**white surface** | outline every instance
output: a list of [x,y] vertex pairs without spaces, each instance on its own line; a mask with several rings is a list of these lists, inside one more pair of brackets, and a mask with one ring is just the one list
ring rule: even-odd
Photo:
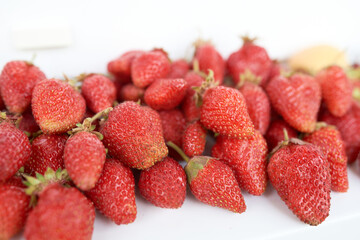
[[[295,1],[194,1],[189,0],[177,1],[94,1],[86,0],[40,1],[0,0],[0,54],[0,69],[9,60],[20,59],[30,60],[34,52],[38,54],[35,63],[50,77],[61,77],[63,72],[71,76],[84,72],[104,72],[108,61],[129,49],[150,49],[154,47],[164,47],[173,59],[191,55],[191,43],[199,37],[212,40],[225,58],[241,45],[238,36],[242,34],[248,34],[259,37],[259,44],[266,47],[272,58],[284,58],[296,51],[313,44],[326,43],[334,45],[347,51],[351,61],[360,61],[360,36],[358,28],[360,21],[360,1],[315,1],[311,0]],[[189,193],[183,207],[177,210],[159,209],[137,196],[138,215],[135,223],[119,227],[98,214],[96,219],[93,239],[227,239],[315,239],[323,238],[332,239],[359,239],[358,229],[360,221],[360,170],[353,167],[349,170],[350,186],[349,193],[332,193],[330,217],[318,227],[312,227],[302,223],[290,212],[273,189],[268,188],[264,196],[256,197],[244,193],[248,211],[242,214],[236,214],[200,203]],[[73,38],[72,45],[66,48],[21,51],[16,49],[10,32],[16,25],[28,21],[47,21],[52,18],[64,19],[70,26],[70,31]]]

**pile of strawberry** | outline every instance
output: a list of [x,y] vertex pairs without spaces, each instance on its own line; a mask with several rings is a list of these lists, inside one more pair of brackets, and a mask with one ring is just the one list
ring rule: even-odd
[[[0,76],[0,152],[0,240],[8,239],[24,228],[25,239],[91,239],[96,209],[117,224],[129,224],[136,220],[135,186],[137,186],[142,197],[157,207],[168,208],[180,208],[185,200],[187,182],[193,195],[201,202],[238,213],[244,212],[246,207],[242,191],[258,196],[264,194],[269,180],[287,206],[300,220],[311,225],[319,225],[330,213],[330,191],[346,192],[348,188],[347,165],[357,159],[360,149],[360,125],[359,82],[349,78],[344,70],[336,66],[327,67],[314,76],[303,72],[286,72],[286,67],[270,59],[265,49],[244,38],[244,45],[225,60],[210,42],[197,42],[194,56],[190,64],[184,60],[171,61],[164,50],[140,51],[129,51],[108,64],[109,76],[98,74],[83,74],[75,79],[50,79],[37,67],[27,61],[11,61],[5,65]],[[206,144],[211,150],[211,156],[203,156]],[[187,161],[184,169],[178,162],[183,160]]]

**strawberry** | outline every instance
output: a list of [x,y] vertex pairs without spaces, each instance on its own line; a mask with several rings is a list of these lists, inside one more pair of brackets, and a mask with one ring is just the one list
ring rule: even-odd
[[94,187],[99,178],[101,174],[106,157],[106,150],[104,146],[97,136],[94,134],[85,130],[76,133],[67,140],[65,145],[64,152],[64,163],[69,175],[74,182],[77,187],[84,191],[89,190]]
[[8,183],[0,183],[0,239],[5,240],[10,239],[16,234],[24,227],[26,219],[29,209],[30,197],[26,195],[23,189]]
[[351,83],[349,79],[347,78],[346,74],[342,68],[337,66],[331,66],[321,71],[317,74],[316,79],[319,83],[321,87],[322,92],[322,96],[327,107],[332,115],[340,117],[344,115],[351,107],[352,92]]
[[280,142],[284,140],[284,128],[287,132],[289,138],[297,138],[298,132],[294,129],[287,123],[283,120],[282,119],[278,119],[273,121],[272,121],[268,130],[265,136],[269,150],[271,150],[275,148]]
[[332,115],[328,112],[324,112],[319,119],[331,125],[335,125],[340,132],[346,148],[346,152],[348,159],[348,163],[353,163],[357,158],[360,151],[360,135],[355,133],[360,133],[360,105],[355,102],[353,102],[350,109],[344,116],[340,117],[336,117]]
[[141,88],[145,88],[157,79],[164,78],[167,76],[170,70],[170,63],[168,59],[164,54],[159,52],[147,52],[142,54],[134,59],[131,66],[131,74],[134,85]]
[[184,78],[185,76],[189,70],[189,64],[183,59],[179,59],[179,60],[172,62],[171,65],[169,73],[168,72],[167,78]]
[[131,66],[134,59],[144,53],[143,51],[135,50],[131,51],[129,51],[120,56],[120,57],[109,62],[107,66],[108,72],[109,72],[114,76],[116,81],[122,83],[127,83],[131,81]]
[[[0,91],[0,111],[3,110],[5,107],[3,100],[2,100],[1,91]],[[1,89],[0,89],[1,90]]]
[[170,110],[158,111],[161,120],[164,138],[166,142],[171,141],[180,146],[182,145],[182,136],[185,129],[186,125],[185,119],[181,111],[177,109],[174,109]]
[[93,204],[81,192],[75,188],[66,188],[55,183],[45,188],[41,193],[36,207],[31,211],[27,219],[25,227],[25,238],[29,240],[55,239],[72,240],[82,240],[91,239],[92,235],[95,216],[95,212]]
[[135,199],[135,183],[133,174],[131,170],[116,159],[107,159],[104,165],[103,171],[97,183],[94,188],[86,192],[87,197],[92,200],[96,208],[107,217],[119,225],[132,223],[136,219],[137,209]]
[[0,87],[1,95],[8,110],[12,113],[22,113],[30,106],[32,95],[33,90],[37,82],[46,78],[45,74],[37,67],[30,63],[23,61],[12,61],[7,63],[4,67],[0,77],[1,86]]
[[4,181],[12,177],[26,162],[30,157],[31,152],[31,148],[30,143],[26,135],[20,130],[16,128],[14,124],[10,123],[8,120],[4,120],[4,121],[0,123],[0,150],[1,154],[0,161],[0,182]]
[[203,95],[200,113],[200,120],[204,127],[222,135],[236,138],[245,137],[251,137],[254,133],[254,126],[249,116],[247,109],[245,100],[242,94],[237,89],[221,86],[208,88]]
[[83,96],[86,101],[86,104],[89,109],[95,113],[97,113],[105,109],[113,106],[113,103],[116,99],[116,88],[113,82],[108,78],[102,75],[98,74],[91,74],[86,76],[84,80],[81,88],[81,92]]
[[195,92],[190,93],[189,88],[185,96],[181,105],[181,109],[185,117],[187,123],[188,122],[192,122],[196,121],[200,119],[200,107],[197,106],[195,96]]
[[204,156],[196,156],[190,159],[184,153],[181,149],[172,142],[168,142],[167,144],[179,153],[187,163],[185,167],[185,171],[190,188],[191,191],[198,200],[209,205],[226,209],[238,213],[242,213],[247,209],[240,189],[233,172],[229,166],[215,158]]
[[329,214],[330,206],[330,195],[331,179],[330,175],[329,164],[326,159],[317,146],[311,144],[307,144],[299,140],[289,140],[285,136],[285,140],[273,154],[270,159],[267,170],[268,170],[269,179],[281,198],[292,212],[302,221],[311,225],[317,225],[324,221]]
[[31,109],[32,108],[28,108],[21,116],[21,118],[19,122],[18,127],[21,131],[26,132],[32,134],[38,132],[40,129],[35,120],[32,114]]
[[64,169],[64,163],[63,156],[65,144],[67,140],[68,136],[64,134],[58,135],[47,135],[43,134],[33,139],[31,147],[31,155],[30,159],[26,163],[24,167],[24,172],[34,176],[36,172],[42,174],[44,174],[49,167],[56,170],[60,168]]
[[182,137],[182,148],[187,156],[191,157],[199,155],[202,155],[205,149],[206,139],[206,131],[200,123],[201,122],[197,121],[187,125]]
[[144,169],[150,167],[167,156],[168,150],[164,141],[160,117],[156,111],[149,108],[141,106],[133,102],[128,101],[122,103],[117,106],[110,113],[107,120],[102,126],[100,130],[104,137],[103,142],[108,149],[110,155],[121,161],[126,165],[133,168]]
[[273,65],[271,60],[268,55],[266,50],[262,47],[258,46],[254,44],[254,40],[244,37],[243,39],[244,41],[243,46],[239,50],[235,52],[230,55],[227,61],[227,68],[234,81],[236,84],[240,82],[240,76],[248,71],[252,73],[256,77],[260,78],[260,85],[264,87],[267,82]]
[[140,194],[148,201],[156,206],[163,208],[180,208],[184,202],[186,194],[186,175],[183,169],[179,163],[170,157],[166,157],[163,161],[157,163],[150,168],[141,171],[138,186],[139,186]]
[[188,87],[186,81],[183,79],[156,79],[146,90],[144,96],[145,103],[155,110],[169,110],[174,108],[180,104],[184,97],[186,93]]
[[303,140],[307,142],[311,143],[319,147],[330,165],[331,185],[331,190],[341,192],[346,192],[348,188],[347,165],[347,158],[345,150],[345,145],[341,137],[340,133],[335,127],[331,126],[323,126],[323,124],[318,124],[317,129],[312,133],[304,137]]
[[216,81],[220,84],[222,83],[224,78],[225,72],[225,62],[221,55],[215,48],[211,43],[202,41],[203,40],[199,40],[196,44],[195,42],[196,48],[193,60],[194,63],[199,65],[199,70],[205,73],[205,74],[209,74],[209,70],[212,70],[214,72],[214,76],[215,80]]
[[82,120],[86,109],[85,99],[68,84],[60,80],[54,79],[49,79],[38,82],[34,89],[32,99],[32,110],[34,117],[40,128],[45,134],[56,134],[63,133],[73,128],[76,124]]
[[218,136],[216,139],[216,143],[212,149],[212,156],[218,158],[232,168],[235,174],[235,176],[239,184],[240,188],[245,190],[251,194],[256,195],[262,195],[265,190],[267,182],[266,170],[267,158],[267,145],[265,140],[259,131],[255,131],[254,136],[250,138],[238,139],[230,138],[223,136]]
[[312,132],[315,128],[316,122],[321,100],[321,92],[319,84],[310,76],[303,74],[294,74],[288,78],[280,76],[274,78],[266,85],[266,90],[273,108],[283,117],[286,122],[297,130],[303,132]]
[[145,91],[143,88],[139,88],[132,84],[133,83],[129,83],[123,86],[122,86],[118,92],[117,99],[122,102],[123,101],[132,101],[137,102],[138,100],[142,100],[144,95]]
[[266,134],[270,121],[270,102],[266,94],[262,88],[255,84],[248,82],[246,82],[240,87],[239,91],[241,92],[245,99],[249,115],[253,123],[256,130],[259,130],[262,135]]

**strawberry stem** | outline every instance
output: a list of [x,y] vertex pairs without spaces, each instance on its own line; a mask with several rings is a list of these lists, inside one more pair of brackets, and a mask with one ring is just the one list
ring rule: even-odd
[[286,128],[283,128],[284,137],[284,141],[288,142],[289,140],[288,132],[287,132]]
[[190,159],[177,145],[170,141],[169,140],[166,144],[170,147],[174,149],[186,162],[189,162]]

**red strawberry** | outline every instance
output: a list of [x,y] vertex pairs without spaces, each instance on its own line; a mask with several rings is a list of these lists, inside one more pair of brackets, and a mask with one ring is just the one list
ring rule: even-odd
[[266,50],[263,48],[254,44],[252,40],[244,36],[244,44],[239,50],[235,52],[230,55],[227,61],[227,68],[235,83],[240,83],[240,74],[245,74],[247,70],[260,79],[260,83],[263,87],[265,85],[268,79],[273,65],[271,60],[268,55]]
[[26,195],[23,189],[8,183],[0,183],[0,239],[5,240],[10,239],[16,234],[24,227],[26,219],[29,209],[30,197]]
[[32,93],[35,86],[37,82],[46,78],[45,74],[38,68],[32,64],[28,63],[24,61],[12,61],[7,63],[4,67],[0,77],[1,87],[0,85],[1,95],[3,100],[9,111],[13,113],[21,113],[25,111],[29,106],[31,102]]
[[187,156],[191,157],[199,155],[202,155],[205,149],[206,139],[206,131],[200,123],[201,122],[197,121],[189,124],[186,128],[183,134],[182,145],[184,152]]
[[138,185],[139,185],[140,194],[147,200],[156,206],[164,208],[180,208],[185,200],[186,192],[186,176],[184,171],[180,164],[176,161],[170,157],[166,157],[163,161],[159,162],[150,168],[146,169],[141,172],[139,181]]
[[273,78],[281,75],[282,68],[281,63],[276,60],[273,60],[272,62],[272,66],[270,71],[268,79],[271,80]]
[[65,144],[68,137],[64,134],[60,135],[48,135],[42,134],[34,139],[32,143],[31,150],[31,155],[30,160],[26,162],[24,171],[30,175],[35,176],[35,173],[45,174],[46,170],[49,168],[56,170],[60,168],[64,169],[64,163],[63,156]]
[[172,62],[171,65],[169,73],[168,72],[167,78],[184,78],[185,76],[189,70],[189,64],[183,59],[179,59],[179,60]]
[[94,187],[99,178],[101,174],[102,170],[106,157],[106,151],[104,146],[95,134],[88,132],[77,132],[67,140],[64,150],[64,163],[69,175],[76,185],[78,187],[82,190],[86,191]]
[[205,74],[209,74],[209,70],[212,70],[214,72],[214,76],[215,80],[221,84],[223,81],[225,73],[225,62],[221,55],[215,48],[211,43],[202,41],[200,40],[195,44],[196,48],[194,57],[193,62],[197,62],[199,66],[199,70],[205,73]]
[[148,107],[143,107],[133,102],[123,102],[114,108],[114,110],[110,112],[108,119],[102,126],[100,130],[104,137],[103,141],[105,146],[108,148],[110,155],[120,160],[128,166],[133,168],[144,169],[150,167],[167,156],[168,150],[164,141],[160,117],[158,113]]
[[186,94],[194,94],[195,92],[192,88],[192,87],[196,87],[201,86],[201,85],[204,81],[205,80],[203,76],[199,73],[195,71],[191,71],[187,73],[184,79],[187,82],[188,86],[188,93]]
[[190,188],[191,191],[198,200],[206,204],[230,210],[237,213],[242,213],[247,209],[240,189],[233,172],[229,166],[215,158],[203,156],[196,156],[190,159],[184,154],[181,149],[171,142],[166,143],[179,153],[187,163],[185,167],[185,171]]
[[95,216],[95,212],[93,204],[81,192],[75,188],[65,188],[56,183],[49,186],[41,192],[37,205],[30,213],[27,219],[25,227],[25,238],[29,240],[55,239],[70,240],[84,240],[92,238],[93,227]]
[[326,159],[317,146],[310,144],[300,144],[284,141],[279,149],[271,157],[267,168],[270,181],[278,193],[281,198],[286,204],[300,220],[311,225],[317,225],[324,221],[329,214],[330,206],[330,191],[331,181],[329,165]]
[[267,84],[266,89],[268,95],[272,105],[277,112],[284,118],[286,122],[299,131],[304,132],[312,132],[315,128],[316,122],[321,100],[321,94],[320,87],[313,77],[303,74],[294,74],[288,78],[281,76],[275,77]]
[[117,82],[126,83],[131,81],[131,66],[134,59],[144,53],[143,51],[133,50],[134,51],[129,51],[125,53],[118,58],[109,62],[107,66],[108,71],[113,75],[114,75],[115,79]]
[[348,163],[353,163],[357,158],[360,151],[360,134],[353,134],[360,132],[360,105],[355,102],[353,102],[351,107],[349,111],[345,115],[341,117],[336,117],[332,115],[328,112],[324,112],[320,117],[320,120],[325,122],[331,125],[335,125],[340,132],[346,147],[346,152],[348,159]]
[[319,147],[330,165],[331,184],[331,188],[333,191],[346,192],[348,188],[347,165],[347,159],[345,149],[345,145],[341,137],[340,133],[334,126],[329,126],[321,127],[321,124],[318,129],[303,138],[304,141],[311,143]]
[[30,157],[31,152],[31,148],[30,143],[27,137],[22,131],[18,129],[11,123],[6,120],[0,123],[0,150],[1,154],[0,161],[0,182],[4,181],[12,177],[26,162]]
[[187,123],[188,122],[192,122],[196,121],[200,119],[200,107],[199,107],[196,105],[195,92],[189,93],[190,88],[188,91],[184,98],[182,103],[181,108],[184,114]]
[[322,92],[322,96],[331,114],[335,116],[341,117],[349,110],[351,106],[352,92],[351,83],[349,79],[347,78],[346,74],[342,68],[337,66],[331,66],[321,71],[317,74],[316,79],[319,83],[321,87]]
[[135,58],[132,64],[131,68],[131,72],[132,80],[135,86],[142,88],[144,88],[149,85],[157,79],[164,78],[167,76],[170,69],[170,63],[167,57],[163,53],[157,52],[146,52]]
[[94,188],[86,192],[86,195],[91,199],[98,210],[117,224],[128,224],[133,222],[136,218],[137,210],[135,199],[135,183],[133,174],[131,170],[116,159],[107,159],[104,165],[103,171],[97,183]]
[[18,127],[21,131],[26,132],[32,134],[38,132],[40,129],[35,120],[33,116],[30,107],[30,109],[27,110],[22,114],[21,119],[19,122]]
[[[5,107],[3,100],[2,100],[1,91],[0,91],[0,111],[3,110]],[[1,89],[0,89],[1,90]]]
[[60,80],[52,79],[47,80],[43,80],[36,85],[33,92],[32,103],[32,111],[35,119],[42,131],[46,134],[56,134],[63,133],[73,128],[76,124],[82,120],[86,109],[85,99],[68,84]]
[[267,146],[265,140],[259,131],[255,131],[254,136],[250,138],[238,139],[230,138],[222,136],[218,136],[216,139],[216,143],[212,149],[212,156],[218,158],[227,164],[233,169],[236,178],[239,184],[240,188],[245,190],[251,194],[256,195],[262,195],[265,190],[267,182],[266,170],[267,158]]
[[123,101],[133,101],[137,102],[137,101],[142,99],[144,95],[145,91],[143,88],[139,88],[132,84],[133,83],[129,83],[123,86],[122,86],[118,92],[118,100],[122,102]]
[[174,108],[180,104],[184,97],[186,93],[188,86],[184,79],[156,79],[146,90],[144,96],[145,103],[155,110],[169,110]]
[[182,144],[182,136],[185,129],[186,125],[185,119],[181,111],[177,109],[175,109],[171,110],[159,111],[159,115],[161,120],[164,138],[166,142],[171,141],[175,143],[176,145],[181,146]]
[[113,82],[108,78],[102,75],[96,74],[89,74],[84,80],[81,88],[81,92],[86,102],[88,108],[95,113],[97,113],[105,109],[113,106],[113,103],[116,99],[116,88]]
[[249,82],[245,82],[239,90],[241,92],[245,99],[249,115],[253,123],[256,130],[259,130],[262,135],[266,134],[270,121],[270,102],[266,94],[262,88],[255,84]]
[[297,138],[298,134],[296,130],[291,127],[288,123],[281,119],[277,119],[277,120],[272,121],[268,130],[265,137],[269,148],[269,150],[271,150],[277,146],[280,142],[284,140],[284,128],[287,132],[289,138]]
[[221,86],[207,89],[203,95],[200,120],[204,127],[220,134],[235,138],[248,137],[252,136],[254,133],[254,126],[249,116],[247,109],[245,100],[242,94],[237,90],[232,88]]

